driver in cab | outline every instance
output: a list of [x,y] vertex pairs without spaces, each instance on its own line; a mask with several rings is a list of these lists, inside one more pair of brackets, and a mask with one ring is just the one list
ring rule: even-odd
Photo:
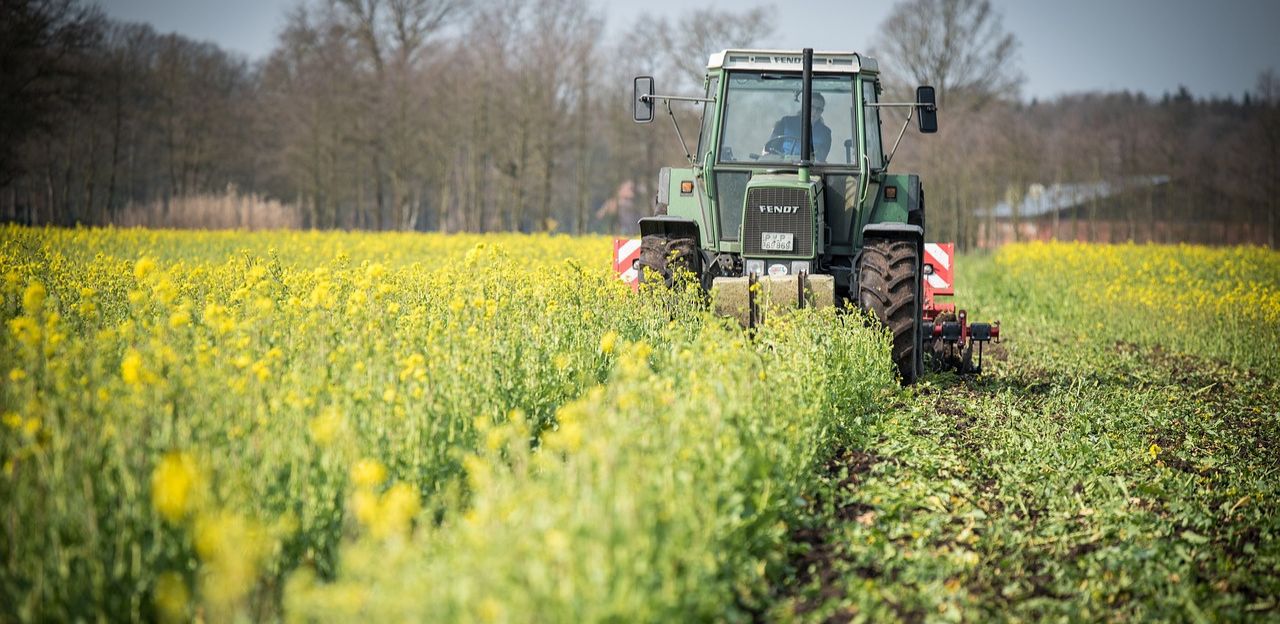
[[[770,137],[770,144],[780,143],[781,156],[800,157],[800,146],[802,130],[801,121],[801,111],[795,114],[783,117],[776,122]],[[825,98],[819,93],[812,93],[811,100],[812,145],[815,161],[826,162],[831,146],[831,129],[821,120],[825,105]]]

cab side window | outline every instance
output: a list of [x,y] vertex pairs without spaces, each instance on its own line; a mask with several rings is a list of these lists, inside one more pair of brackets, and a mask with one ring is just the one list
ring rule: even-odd
[[874,106],[865,106],[865,104],[878,104],[878,95],[876,91],[876,83],[872,80],[863,80],[862,88],[864,107],[864,127],[866,152],[869,162],[869,167],[874,169],[883,168],[883,154],[881,141],[879,108]]
[[[698,148],[696,156],[696,161],[700,163],[703,161],[711,143],[715,112],[715,104],[709,102],[704,104],[701,127],[699,135]],[[706,95],[707,98],[716,98],[718,89],[718,77],[713,77],[709,79]]]

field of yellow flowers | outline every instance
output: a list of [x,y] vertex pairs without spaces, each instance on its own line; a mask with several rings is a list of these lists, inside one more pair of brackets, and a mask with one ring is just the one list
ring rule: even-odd
[[1013,246],[990,258],[962,258],[961,294],[973,314],[1004,319],[1010,340],[982,379],[934,376],[907,390],[894,381],[885,338],[856,316],[811,309],[775,319],[752,335],[706,312],[697,291],[634,293],[609,273],[610,240],[602,237],[0,229],[0,461],[0,620],[582,621],[1069,618],[1170,618],[1198,609],[1225,619],[1277,612],[1280,570],[1275,347],[1280,258],[1275,252],[1165,247]]
[[763,600],[769,572],[782,569],[786,527],[813,466],[893,382],[882,339],[858,321],[827,312],[800,314],[749,339],[731,323],[697,312],[687,292],[638,297],[609,273],[610,240],[601,237],[183,233],[142,231],[34,230],[9,227],[0,246],[3,388],[0,593],[6,619],[255,619],[271,617],[490,620],[664,619],[678,615],[712,616]]
[[1033,243],[1003,248],[994,259],[1001,272],[1002,297],[1039,312],[1043,318],[1079,325],[1083,330],[1113,339],[1161,344],[1169,348],[1275,374],[1280,373],[1280,360],[1274,347],[1280,344],[1280,253],[1259,247],[1212,248],[1199,246],[1093,245],[1081,243]]

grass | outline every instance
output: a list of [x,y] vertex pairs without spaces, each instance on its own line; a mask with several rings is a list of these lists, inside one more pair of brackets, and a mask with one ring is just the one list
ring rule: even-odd
[[[1280,389],[1274,377],[1229,363],[1229,352],[1213,348],[1233,339],[1208,332],[1166,340],[1156,331],[1118,339],[1130,322],[1079,324],[1080,310],[1041,309],[1008,295],[1032,284],[1010,283],[1001,258],[961,258],[961,299],[976,316],[1002,318],[1007,339],[981,378],[934,376],[904,393],[896,406],[870,421],[844,462],[831,463],[794,555],[801,572],[785,584],[773,615],[781,619],[824,620],[936,619],[945,620],[1245,620],[1280,616],[1280,454]],[[1223,360],[1176,351],[1198,338]],[[1253,349],[1275,352],[1265,337]],[[1261,361],[1253,353],[1236,361]]]

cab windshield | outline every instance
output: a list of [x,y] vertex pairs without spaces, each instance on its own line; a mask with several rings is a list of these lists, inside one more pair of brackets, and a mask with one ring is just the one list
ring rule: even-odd
[[[723,125],[721,130],[720,161],[746,163],[797,163],[801,160],[800,147],[802,127],[800,117],[802,80],[800,75],[763,72],[731,72],[728,79]],[[816,76],[812,78],[813,90],[812,111],[814,160],[819,163],[853,165],[855,161],[856,144],[853,133],[854,123],[854,88],[852,76]]]

